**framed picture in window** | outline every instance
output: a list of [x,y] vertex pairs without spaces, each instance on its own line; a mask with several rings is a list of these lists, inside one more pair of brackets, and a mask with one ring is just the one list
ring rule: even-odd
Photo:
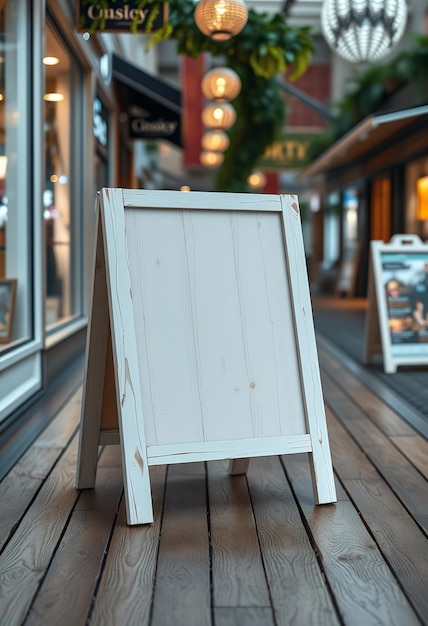
[[0,279],[0,343],[8,343],[11,339],[13,323],[14,312],[16,292],[17,283],[16,279]]

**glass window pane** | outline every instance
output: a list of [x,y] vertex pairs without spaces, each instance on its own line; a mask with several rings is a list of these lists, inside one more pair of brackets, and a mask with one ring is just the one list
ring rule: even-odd
[[44,60],[45,76],[44,110],[45,128],[45,174],[43,200],[46,255],[46,293],[45,312],[47,329],[53,329],[60,323],[66,322],[82,312],[79,294],[79,240],[74,235],[79,218],[79,212],[73,204],[79,205],[73,192],[77,188],[78,172],[72,168],[73,157],[76,149],[77,135],[73,130],[81,125],[82,116],[79,125],[73,123],[77,115],[75,94],[80,92],[78,88],[81,74],[69,51],[47,24],[46,29],[46,47]]
[[[31,148],[29,126],[30,81],[28,74],[29,63],[26,3],[22,2],[0,3],[0,354],[32,338],[33,334],[31,309],[32,277],[31,273],[32,249],[30,234],[32,230],[30,221],[29,200],[30,179],[28,154]],[[10,280],[14,281],[16,297],[14,307],[12,301]]]

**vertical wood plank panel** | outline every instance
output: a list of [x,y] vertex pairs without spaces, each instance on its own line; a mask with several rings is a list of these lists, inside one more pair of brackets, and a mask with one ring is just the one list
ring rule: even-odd
[[252,419],[255,436],[269,436],[293,434],[306,432],[295,337],[288,284],[287,269],[281,226],[280,214],[246,213],[236,213],[231,215],[238,291],[241,311],[241,321],[247,365]]
[[139,360],[143,407],[146,425],[147,445],[160,445],[174,442],[178,443],[199,441],[203,440],[200,397],[198,382],[192,312],[187,276],[184,271],[186,267],[186,243],[183,236],[183,222],[180,212],[159,210],[130,211],[126,214],[128,251],[130,260],[135,326]]

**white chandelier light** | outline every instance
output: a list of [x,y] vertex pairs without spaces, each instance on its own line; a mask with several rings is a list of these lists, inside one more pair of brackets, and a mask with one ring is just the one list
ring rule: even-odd
[[206,73],[202,80],[201,86],[203,94],[210,100],[214,100],[217,102],[228,102],[235,99],[239,95],[241,88],[241,81],[238,75],[234,70],[227,68],[214,68]]
[[247,22],[248,14],[244,0],[200,0],[196,7],[194,14],[194,18],[196,25],[202,33],[217,41],[225,41],[238,34],[243,29]]
[[205,127],[210,129],[227,130],[235,123],[236,117],[236,112],[232,105],[228,103],[223,103],[221,104],[212,104],[205,107],[202,112],[202,121]]
[[376,61],[390,53],[400,40],[404,32],[407,19],[407,9],[406,0],[324,0],[321,12],[321,26],[325,39],[334,52],[348,61],[356,63],[363,63]]

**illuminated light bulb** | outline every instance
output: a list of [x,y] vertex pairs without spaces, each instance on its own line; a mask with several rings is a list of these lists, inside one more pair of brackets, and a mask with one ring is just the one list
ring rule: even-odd
[[196,25],[201,32],[216,41],[225,41],[240,33],[247,23],[248,17],[248,12],[244,0],[200,0],[196,7],[194,14],[194,18]]
[[54,56],[45,56],[43,59],[43,64],[50,66],[53,66],[58,64],[59,62],[59,58]]
[[239,95],[241,88],[241,80],[236,72],[228,68],[215,68],[206,73],[203,78],[201,85],[202,91],[206,98],[218,102],[228,102],[234,99]]
[[223,163],[224,157],[222,153],[211,151],[203,151],[200,155],[200,160],[203,165],[207,167],[213,168],[217,167]]
[[248,186],[252,189],[256,190],[257,189],[261,189],[265,186],[266,182],[266,177],[264,173],[260,171],[256,171],[254,172],[248,176],[247,181]]
[[229,144],[229,138],[223,131],[219,130],[214,130],[208,132],[203,135],[201,140],[201,144],[204,150],[223,152],[228,148]]
[[205,127],[210,129],[227,130],[235,123],[236,117],[236,112],[233,106],[227,103],[220,104],[209,105],[202,110],[202,120]]
[[64,95],[60,93],[54,92],[50,92],[52,93],[45,93],[44,96],[44,100],[48,102],[59,102],[64,100]]

